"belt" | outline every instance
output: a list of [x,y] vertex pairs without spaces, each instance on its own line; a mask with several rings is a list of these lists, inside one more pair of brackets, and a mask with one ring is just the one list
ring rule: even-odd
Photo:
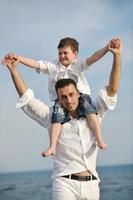
[[94,175],[84,176],[78,176],[74,174],[70,174],[72,175],[66,175],[62,176],[62,177],[75,180],[82,181],[87,181],[96,180],[97,179]]

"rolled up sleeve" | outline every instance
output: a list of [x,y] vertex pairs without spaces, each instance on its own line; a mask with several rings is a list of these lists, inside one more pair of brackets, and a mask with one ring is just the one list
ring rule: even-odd
[[102,89],[101,89],[99,93],[100,97],[102,98],[106,105],[108,109],[113,110],[114,110],[115,107],[117,102],[117,95],[116,95],[112,97],[108,96],[107,91],[107,87],[106,87]]
[[51,63],[48,63],[50,62],[39,60],[41,61],[38,61],[40,67],[37,69],[36,68],[36,72],[40,74],[41,73],[45,74],[49,74],[50,72],[51,67]]
[[32,90],[30,89],[28,89],[24,94],[24,95],[19,98],[17,103],[16,106],[18,108],[20,108],[27,104],[31,98],[33,98],[34,95]]
[[99,91],[99,95],[97,97],[94,102],[98,113],[101,119],[103,116],[104,116],[107,110],[114,110],[116,106],[117,102],[117,95],[116,95],[112,97],[108,96],[107,91],[107,87],[105,87]]
[[23,111],[31,118],[37,122],[42,126],[46,128],[49,128],[49,124],[51,117],[51,110],[48,105],[43,102],[42,102],[34,97],[34,94],[32,90],[30,89],[28,89],[24,94],[23,96],[19,98],[16,106],[18,108],[22,108]]

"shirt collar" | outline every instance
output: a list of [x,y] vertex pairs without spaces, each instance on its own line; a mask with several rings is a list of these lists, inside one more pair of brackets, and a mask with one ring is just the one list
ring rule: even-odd
[[[74,59],[72,63],[70,63],[70,66],[69,64],[67,68],[69,68],[74,64],[78,63],[77,62],[77,59],[78,58]],[[58,59],[56,63],[61,67],[65,67],[66,69],[66,67],[59,62],[59,61]]]

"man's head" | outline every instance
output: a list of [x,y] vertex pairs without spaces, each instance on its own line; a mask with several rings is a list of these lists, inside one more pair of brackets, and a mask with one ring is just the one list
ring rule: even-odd
[[78,52],[79,48],[79,44],[74,38],[70,38],[69,37],[61,39],[58,45],[58,50],[59,62],[63,65],[67,67],[68,65],[72,63],[74,59],[76,59]]
[[76,85],[75,81],[71,79],[62,79],[58,80],[55,86],[56,91],[60,102],[61,104],[68,112],[73,113],[77,110],[78,105],[79,101],[79,97],[80,95]]

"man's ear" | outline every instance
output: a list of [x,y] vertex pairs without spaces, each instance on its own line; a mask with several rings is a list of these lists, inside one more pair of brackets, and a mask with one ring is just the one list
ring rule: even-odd
[[78,89],[77,88],[78,97],[80,97],[80,93]]

